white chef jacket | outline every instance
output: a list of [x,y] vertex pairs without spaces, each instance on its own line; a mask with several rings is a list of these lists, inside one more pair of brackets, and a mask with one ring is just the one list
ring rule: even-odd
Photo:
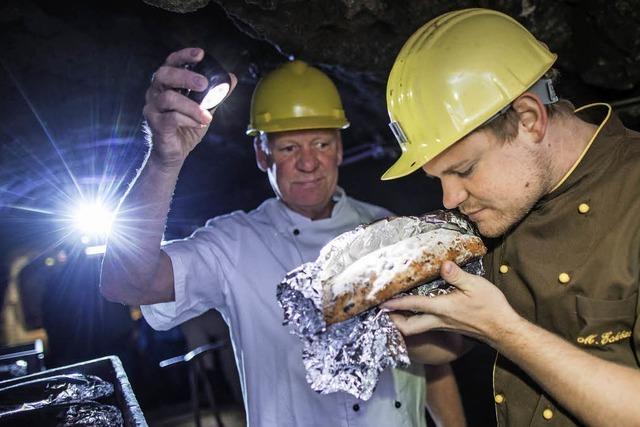
[[219,310],[229,326],[243,392],[248,426],[326,426],[330,427],[353,426],[425,426],[425,386],[423,366],[412,366],[407,369],[387,369],[382,373],[374,395],[366,402],[342,392],[322,395],[312,390],[305,378],[306,372],[301,358],[302,342],[283,325],[283,311],[276,299],[276,288],[287,272],[303,263],[316,260],[321,248],[334,237],[359,225],[391,214],[385,209],[347,197],[342,190],[338,188],[331,217],[313,221],[289,209],[277,198],[268,199],[256,209],[248,213],[240,211],[211,219],[188,238],[170,242],[162,248],[171,258],[174,273],[175,301],[143,306],[142,312],[149,325],[160,330],[169,329],[212,308]]

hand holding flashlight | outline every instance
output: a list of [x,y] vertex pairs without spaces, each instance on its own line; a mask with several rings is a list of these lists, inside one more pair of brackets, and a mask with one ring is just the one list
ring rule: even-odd
[[226,72],[213,58],[207,55],[200,48],[187,48],[170,54],[165,62],[154,74],[145,98],[146,102],[143,110],[152,138],[152,158],[161,162],[163,166],[180,168],[187,155],[202,139],[212,119],[212,114],[220,103],[231,93],[237,82],[235,76]]
[[182,90],[184,94],[197,103],[204,109],[210,110],[216,107],[224,100],[231,90],[231,76],[222,67],[215,58],[205,53],[202,60],[196,63],[188,63],[184,65],[184,68],[204,76],[207,80],[207,87],[203,90],[198,92],[188,89]]

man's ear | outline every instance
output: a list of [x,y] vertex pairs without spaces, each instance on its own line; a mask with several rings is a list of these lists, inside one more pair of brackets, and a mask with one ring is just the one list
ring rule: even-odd
[[518,131],[520,134],[527,135],[535,142],[539,142],[543,139],[546,133],[549,119],[546,108],[538,96],[530,92],[526,92],[513,102],[512,107],[517,113],[519,118]]
[[269,167],[269,163],[268,154],[264,151],[261,137],[259,135],[254,137],[253,144],[256,158],[256,162],[257,166],[261,171],[266,172]]

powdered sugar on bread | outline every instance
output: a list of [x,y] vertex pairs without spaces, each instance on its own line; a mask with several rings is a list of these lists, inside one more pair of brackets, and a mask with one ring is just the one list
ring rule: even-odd
[[484,245],[479,237],[456,230],[438,226],[415,217],[400,217],[381,221],[355,230],[342,236],[323,249],[318,260],[322,262],[323,298],[323,311],[326,322],[330,324],[347,319],[390,298],[395,295],[438,277],[442,262],[449,260],[462,264],[479,257],[485,253]]

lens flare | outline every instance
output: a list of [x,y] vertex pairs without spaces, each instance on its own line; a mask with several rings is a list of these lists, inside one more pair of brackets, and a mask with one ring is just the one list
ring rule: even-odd
[[110,232],[114,217],[114,214],[99,201],[92,202],[83,202],[79,203],[74,210],[73,221],[75,229],[84,236],[101,237],[106,237]]

